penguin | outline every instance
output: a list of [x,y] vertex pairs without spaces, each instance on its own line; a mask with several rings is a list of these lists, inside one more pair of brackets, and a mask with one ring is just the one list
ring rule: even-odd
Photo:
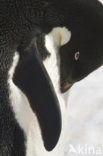
[[[102,65],[102,54],[103,22],[102,18],[103,12],[103,6],[98,0],[65,0],[65,2],[62,0],[30,0],[32,1],[27,0],[23,1],[19,0],[0,0],[0,109],[0,155],[17,156],[15,155],[29,156],[30,154],[29,149],[27,149],[29,143],[28,138],[28,129],[34,125],[29,121],[35,121],[34,117],[37,118],[37,124],[35,128],[40,127],[39,136],[41,135],[45,148],[49,151],[55,147],[58,141],[60,134],[62,122],[58,99],[55,94],[55,90],[51,82],[50,77],[53,77],[44,69],[46,68],[50,69],[48,61],[50,51],[53,55],[59,68],[57,72],[60,76],[60,81],[56,80],[61,84],[59,90],[63,93],[69,89],[73,84],[88,75],[88,74]],[[38,55],[37,48],[32,42],[41,34],[44,34],[44,42],[46,50],[45,54]],[[40,61],[42,56],[46,61]],[[33,154],[31,150],[32,156]]]

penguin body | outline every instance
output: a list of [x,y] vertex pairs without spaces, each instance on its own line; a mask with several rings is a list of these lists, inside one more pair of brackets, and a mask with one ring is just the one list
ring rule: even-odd
[[[57,65],[57,61],[55,53],[51,53],[51,55],[48,59],[44,60],[44,63],[45,67],[49,74],[50,74],[52,83],[53,83],[54,89],[59,100],[59,102],[62,114],[62,131],[61,136],[58,143],[56,148],[53,151],[49,152],[46,150],[45,149],[43,145],[43,141],[41,135],[40,129],[37,118],[36,114],[33,112],[31,108],[28,100],[24,93],[14,84],[13,79],[14,72],[17,65],[19,61],[19,56],[17,52],[15,52],[15,54],[13,58],[13,62],[11,67],[9,71],[9,78],[8,82],[9,86],[9,92],[10,90],[9,97],[11,106],[15,115],[14,115],[17,122],[20,126],[20,130],[21,128],[23,131],[23,133],[26,139],[24,140],[24,144],[26,155],[27,156],[40,156],[38,155],[47,156],[58,156],[58,155],[62,156],[64,152],[64,148],[63,145],[64,145],[63,141],[66,137],[64,133],[65,131],[65,125],[66,115],[65,106],[65,102],[59,89],[59,82],[60,76],[58,72],[59,72],[59,66]],[[54,76],[53,76],[55,73],[55,79]],[[52,62],[52,67],[51,65]]]

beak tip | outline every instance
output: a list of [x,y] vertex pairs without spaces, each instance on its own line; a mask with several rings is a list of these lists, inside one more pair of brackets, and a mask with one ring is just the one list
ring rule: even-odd
[[71,88],[73,84],[67,82],[67,84],[66,82],[63,86],[62,84],[60,89],[61,91],[61,93],[65,93],[67,91]]

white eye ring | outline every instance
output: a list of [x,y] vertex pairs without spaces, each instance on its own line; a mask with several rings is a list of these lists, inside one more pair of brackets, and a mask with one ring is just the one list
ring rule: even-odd
[[75,55],[75,60],[77,61],[79,59],[80,53],[81,52],[76,52]]

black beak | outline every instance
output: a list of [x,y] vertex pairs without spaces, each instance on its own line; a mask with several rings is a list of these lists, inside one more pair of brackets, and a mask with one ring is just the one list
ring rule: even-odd
[[34,113],[36,113],[39,123],[40,126],[43,139],[45,148],[49,151],[53,149],[56,145],[58,141],[60,135],[61,129],[61,116],[58,99],[57,98],[54,91],[52,84],[48,75],[42,63],[38,58],[38,57],[35,52],[35,48],[33,45],[29,50],[28,52],[23,52],[26,53],[27,53],[24,60],[21,56],[20,59],[20,60],[15,72],[13,80],[15,84],[19,87],[26,96],[28,99],[31,107]]

